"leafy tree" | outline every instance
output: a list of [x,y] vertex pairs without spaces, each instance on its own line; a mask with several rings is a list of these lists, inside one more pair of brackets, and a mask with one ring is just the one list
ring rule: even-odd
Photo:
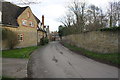
[[49,39],[46,37],[42,37],[40,40],[40,45],[44,45],[49,43]]

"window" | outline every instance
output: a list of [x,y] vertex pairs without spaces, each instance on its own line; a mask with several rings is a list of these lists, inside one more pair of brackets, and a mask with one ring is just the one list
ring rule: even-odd
[[18,39],[19,41],[23,41],[23,34],[18,34]]
[[22,20],[22,25],[27,25],[27,20]]
[[32,27],[34,27],[33,21],[32,23],[31,21],[29,25]]

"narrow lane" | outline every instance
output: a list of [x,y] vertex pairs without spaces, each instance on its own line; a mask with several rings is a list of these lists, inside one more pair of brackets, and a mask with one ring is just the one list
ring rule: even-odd
[[31,57],[29,61],[28,68],[28,77],[33,78],[118,78],[118,68],[105,64],[98,62],[95,61],[86,57],[79,55],[73,52],[72,52],[57,42],[52,42],[47,45],[40,49],[39,49],[33,53],[32,53]]

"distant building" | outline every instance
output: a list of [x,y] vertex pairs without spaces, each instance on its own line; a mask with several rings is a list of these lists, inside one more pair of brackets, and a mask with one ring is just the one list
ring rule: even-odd
[[42,15],[42,21],[43,22],[39,23],[37,30],[38,36],[37,35],[38,41],[38,45],[40,42],[41,38],[43,38],[47,37],[46,26],[45,28],[44,21],[44,15]]
[[59,35],[57,31],[53,31],[55,32],[51,32],[50,35],[50,39],[51,41],[55,41],[60,40]]
[[47,36],[48,39],[50,39],[50,35],[49,24],[46,28]]

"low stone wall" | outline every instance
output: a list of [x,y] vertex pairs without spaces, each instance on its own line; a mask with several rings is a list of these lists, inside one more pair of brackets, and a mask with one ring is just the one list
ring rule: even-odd
[[119,52],[118,49],[118,36],[120,35],[118,35],[120,32],[114,31],[115,32],[111,31],[94,31],[90,32],[86,32],[79,34],[75,34],[67,36],[66,35],[63,39],[64,41],[73,45],[75,45],[82,48],[86,49],[90,51],[101,53],[114,53]]

